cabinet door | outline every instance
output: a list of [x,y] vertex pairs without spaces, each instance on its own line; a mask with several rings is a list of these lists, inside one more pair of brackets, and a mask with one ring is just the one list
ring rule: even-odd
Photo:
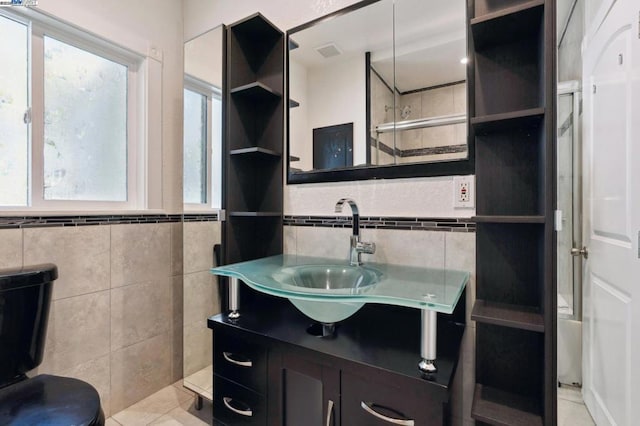
[[390,426],[394,425],[407,426],[443,425],[443,404],[440,398],[429,395],[427,390],[408,381],[405,387],[400,383],[388,384],[381,377],[379,381],[372,377],[366,378],[342,371],[342,416],[343,424],[351,426]]
[[283,426],[340,426],[340,371],[330,366],[315,362],[296,355],[284,354],[282,358],[283,362],[282,375],[282,382]]

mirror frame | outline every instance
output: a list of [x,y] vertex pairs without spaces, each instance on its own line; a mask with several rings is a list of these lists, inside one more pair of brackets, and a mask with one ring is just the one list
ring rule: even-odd
[[[475,174],[475,136],[467,118],[467,135],[468,157],[463,160],[459,160],[436,162],[429,162],[376,166],[364,166],[351,168],[310,171],[292,173],[290,169],[290,108],[286,107],[286,162],[287,184],[293,184],[383,179],[450,176],[455,175],[468,175]],[[285,53],[287,78],[285,84],[287,100],[286,105],[289,105],[290,98],[289,83],[289,58],[291,35],[306,29],[375,3],[382,0],[363,0],[349,6],[290,29],[286,33]],[[473,98],[473,68],[471,59],[467,66],[467,117],[469,117],[472,110]],[[465,20],[467,28],[467,58],[469,55],[469,27],[468,23],[470,14],[468,1],[467,3]]]

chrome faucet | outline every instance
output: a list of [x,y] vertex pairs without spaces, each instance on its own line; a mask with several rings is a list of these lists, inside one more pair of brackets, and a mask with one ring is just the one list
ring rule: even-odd
[[371,254],[375,253],[376,248],[375,243],[362,242],[360,239],[359,212],[357,205],[354,200],[347,198],[342,198],[336,203],[335,210],[336,213],[341,213],[343,208],[344,203],[348,203],[352,212],[352,218],[353,228],[352,235],[350,239],[350,266],[358,266],[362,265],[361,256],[362,253]]

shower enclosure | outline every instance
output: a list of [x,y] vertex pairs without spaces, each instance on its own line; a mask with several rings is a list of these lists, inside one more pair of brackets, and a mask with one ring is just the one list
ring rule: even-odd
[[558,380],[560,384],[582,385],[582,259],[580,250],[582,246],[582,214],[581,161],[581,90],[579,81],[558,83],[558,98],[557,102],[558,120],[557,147],[557,204],[561,222],[557,236],[558,335],[557,340],[558,362]]

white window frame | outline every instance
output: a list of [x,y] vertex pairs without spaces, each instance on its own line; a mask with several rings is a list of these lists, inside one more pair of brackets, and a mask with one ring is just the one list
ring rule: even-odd
[[[222,95],[221,89],[214,86],[198,78],[185,73],[184,80],[184,89],[192,91],[206,97],[207,116],[206,130],[207,143],[206,154],[206,163],[207,167],[206,178],[206,199],[205,203],[184,203],[183,208],[185,212],[218,212],[221,208],[221,153],[222,155],[221,147],[217,147],[220,155],[218,161],[214,164],[212,133],[213,128],[212,103],[212,99],[221,99]],[[214,168],[219,175],[214,177],[213,172]]]
[[[27,10],[19,12],[1,10],[0,15],[27,25],[29,29],[29,84],[28,91],[31,121],[28,127],[29,142],[28,187],[28,206],[0,206],[0,212],[11,212],[22,211],[26,213],[37,212],[130,211],[148,209],[148,191],[147,130],[147,80],[149,72],[147,58],[126,48],[43,14]],[[44,40],[46,36],[127,67],[127,201],[55,200],[44,200]]]

